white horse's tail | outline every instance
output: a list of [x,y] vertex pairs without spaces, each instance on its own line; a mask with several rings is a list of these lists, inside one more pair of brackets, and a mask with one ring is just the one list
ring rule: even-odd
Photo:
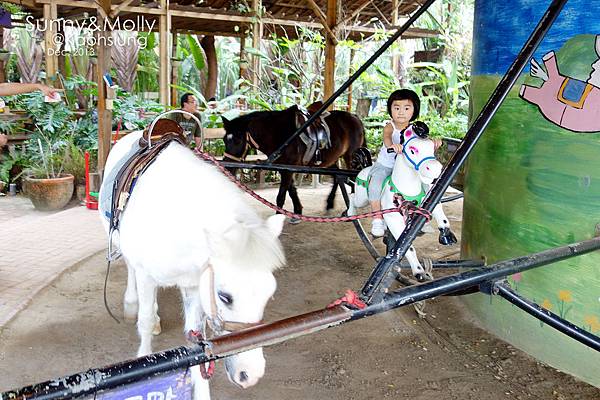
[[547,73],[540,65],[536,60],[532,58],[531,60],[530,75],[541,79],[545,82],[548,81],[549,77]]

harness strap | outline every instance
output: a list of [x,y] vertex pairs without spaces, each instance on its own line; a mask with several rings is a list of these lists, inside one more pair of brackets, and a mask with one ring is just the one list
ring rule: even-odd
[[407,195],[401,192],[396,186],[389,175],[383,183],[383,187],[389,184],[390,191],[395,194],[401,195],[403,199],[414,203],[417,207],[420,206],[426,194],[422,187],[420,193],[414,196]]
[[406,149],[409,142],[417,138],[417,136],[414,136],[410,138],[403,144],[402,152],[407,160],[412,164],[416,171],[418,171],[420,167],[425,161],[430,160],[434,160],[437,159],[433,156],[425,157],[421,159],[418,163],[414,162],[412,159],[406,151]]

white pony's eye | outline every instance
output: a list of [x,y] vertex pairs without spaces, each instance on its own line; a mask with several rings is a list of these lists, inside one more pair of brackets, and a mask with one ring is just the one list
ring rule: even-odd
[[219,290],[218,295],[219,299],[226,305],[230,305],[233,303],[233,299],[231,295],[227,293],[220,291]]

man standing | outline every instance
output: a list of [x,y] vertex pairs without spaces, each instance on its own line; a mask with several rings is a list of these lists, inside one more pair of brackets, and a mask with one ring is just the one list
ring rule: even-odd
[[[194,139],[196,147],[200,147],[202,144],[202,127],[189,115],[181,113],[170,114],[168,118],[177,122],[182,128],[188,140]],[[201,120],[201,116],[198,110],[198,101],[192,93],[185,93],[181,98],[181,110],[188,112],[192,114]]]

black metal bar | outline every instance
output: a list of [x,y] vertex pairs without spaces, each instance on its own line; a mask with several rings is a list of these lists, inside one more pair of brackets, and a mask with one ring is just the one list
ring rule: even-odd
[[275,344],[294,338],[393,309],[431,298],[452,293],[499,279],[499,278],[600,249],[600,237],[584,241],[497,263],[485,268],[481,268],[398,290],[385,296],[382,302],[370,305],[363,310],[353,310],[340,306],[319,310],[222,336],[203,343],[193,348],[181,347],[99,369],[95,369],[10,391],[0,393],[0,400],[56,400],[91,395],[101,390],[105,390],[150,378],[159,374],[209,361],[252,349]]
[[0,393],[0,400],[25,400],[29,399],[46,400],[65,399],[92,395],[100,391],[153,378],[159,375],[205,362],[214,357],[209,357],[204,350],[205,346],[201,345],[193,348],[180,347],[149,355],[144,357],[97,369],[93,369],[83,372],[10,391]]
[[464,197],[464,194],[462,193],[458,193],[460,194],[457,194],[443,198],[442,198],[440,202],[443,203],[450,202]]
[[[374,260],[378,260],[381,256],[376,249],[371,241],[368,237],[359,220],[353,220],[352,222],[358,235],[360,239],[363,243],[369,253]],[[349,207],[350,201],[349,196],[342,180],[340,180],[340,189],[345,202],[346,206]]]
[[524,311],[557,330],[562,333],[587,346],[597,351],[600,351],[600,337],[597,336],[582,329],[539,305],[524,298],[516,293],[509,287],[500,283],[496,283],[493,287],[493,293],[499,295]]
[[[434,269],[441,269],[464,268],[480,268],[485,266],[485,262],[482,260],[433,260],[432,265]],[[400,264],[400,268],[410,268],[410,264],[406,261],[402,261]],[[424,261],[419,260],[423,265]]]
[[[545,13],[510,67],[469,129],[461,144],[451,158],[435,184],[425,197],[422,207],[430,211],[437,205],[454,177],[481,136],[483,132],[517,80],[526,64],[562,9],[567,0],[553,0]],[[378,262],[373,271],[361,290],[361,298],[368,303],[380,301],[395,278],[393,267],[394,263],[403,257],[424,224],[426,220],[422,215],[418,215],[408,220],[407,225],[388,255]]]
[[308,118],[306,122],[293,134],[277,149],[268,157],[266,163],[272,163],[280,156],[282,152],[296,137],[316,120],[357,78],[382,54],[407,30],[411,27],[414,22],[436,1],[434,0],[427,0],[408,20],[405,24],[401,27],[346,81],[332,96],[328,98],[318,110]]
[[219,164],[227,168],[241,168],[280,171],[288,171],[296,173],[304,173],[350,177],[354,177],[361,171],[355,170],[351,170],[332,168],[323,168],[293,165],[275,164],[253,163],[239,162],[219,161]]
[[365,309],[356,311],[351,319],[357,319],[416,302],[451,293],[471,287],[480,285],[510,275],[591,252],[600,249],[600,237],[592,239],[546,250],[541,252],[496,263],[486,267],[475,269],[424,283],[419,285],[407,287],[385,295],[381,302],[370,305]]

